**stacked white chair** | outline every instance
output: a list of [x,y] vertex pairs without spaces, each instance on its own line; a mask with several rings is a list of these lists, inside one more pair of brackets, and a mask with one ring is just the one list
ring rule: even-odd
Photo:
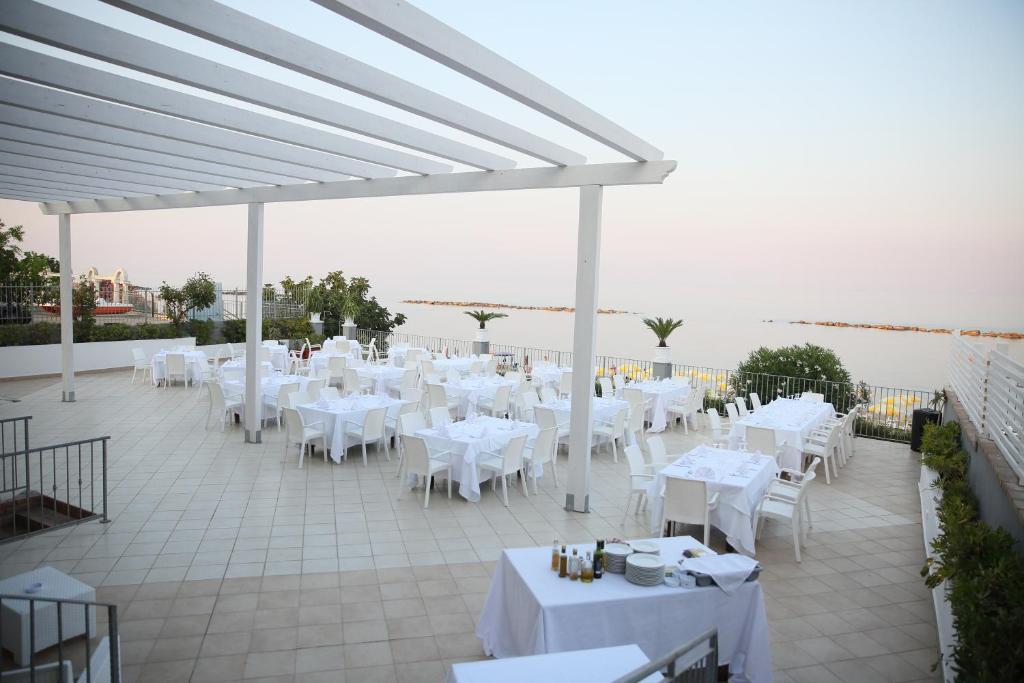
[[799,482],[788,490],[770,489],[761,502],[756,512],[754,524],[756,532],[756,537],[760,537],[765,519],[772,519],[789,523],[791,527],[796,561],[801,562],[801,546],[805,543],[806,535],[803,524],[804,513],[809,510],[809,505],[806,500],[808,486],[816,477],[814,469],[817,465],[812,460],[812,466],[804,473]]

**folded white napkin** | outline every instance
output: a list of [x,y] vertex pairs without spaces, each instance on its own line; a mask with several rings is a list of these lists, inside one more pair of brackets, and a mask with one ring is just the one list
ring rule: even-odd
[[680,568],[687,571],[709,575],[713,578],[715,582],[725,593],[730,594],[743,584],[757,565],[756,560],[741,554],[730,553],[719,555],[707,555],[695,558],[684,558],[679,563]]

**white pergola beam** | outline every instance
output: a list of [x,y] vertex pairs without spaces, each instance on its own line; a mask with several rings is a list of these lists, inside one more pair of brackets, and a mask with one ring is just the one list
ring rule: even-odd
[[451,139],[356,108],[331,99],[137,36],[31,0],[7,0],[0,16],[0,27],[14,34],[120,66],[279,111],[483,169],[499,169],[515,167],[514,161]]
[[109,4],[322,81],[337,86],[504,146],[546,162],[558,165],[577,165],[587,162],[584,156],[456,101],[357,60],[351,57],[212,0],[192,0],[187,3],[169,3],[162,0],[103,0]]
[[61,346],[62,386],[62,401],[67,402],[75,402],[74,358],[73,341],[73,309],[71,247],[70,214],[61,214],[58,221],[59,243],[59,260],[60,266],[59,277]]
[[88,175],[83,175],[62,171],[45,170],[22,166],[6,165],[0,160],[0,174],[7,176],[15,176],[30,179],[37,179],[57,183],[67,183],[68,187],[93,187],[105,193],[97,196],[109,196],[111,191],[115,192],[116,196],[123,197],[133,193],[148,196],[159,195],[169,193],[177,194],[181,191],[162,187],[158,187],[138,182],[126,182],[118,180],[109,180],[102,176]]
[[318,4],[516,100],[638,161],[658,160],[664,158],[661,151],[595,111],[437,19],[402,0],[312,0]]
[[[375,177],[389,177],[397,174],[391,169],[364,165],[347,158],[200,124],[23,82],[0,77],[0,102],[18,102],[18,106],[0,103],[0,119],[10,124],[130,148],[155,151],[226,167],[225,173],[240,168],[292,177],[300,180],[323,181],[341,180],[352,176],[344,171],[354,165],[380,169],[381,173]],[[90,119],[70,117],[68,112],[75,112]]]
[[346,174],[357,177],[386,177],[395,173],[392,168],[421,174],[442,173],[452,170],[449,165],[265,114],[104,71],[8,44],[0,44],[0,73],[53,87],[220,128],[278,141],[349,158]]
[[251,202],[248,206],[247,246],[247,268],[246,272],[247,292],[245,307],[246,311],[246,355],[245,374],[246,380],[244,418],[245,441],[251,443],[260,443],[263,412],[261,347],[262,343],[262,312],[264,225],[264,204]]
[[[27,194],[40,197],[41,200],[58,201],[64,201],[78,199],[93,199],[97,196],[93,193],[87,193],[79,191],[64,189],[45,188],[23,182],[13,182],[0,180],[0,187],[5,191]],[[109,196],[118,196],[116,195],[106,195]]]
[[16,201],[21,201],[33,203],[40,203],[48,201],[46,198],[29,196],[18,193],[5,191],[0,191],[0,198]]
[[61,161],[0,151],[0,169],[7,167],[19,167],[80,175],[97,178],[108,178],[115,181],[124,182],[138,181],[159,188],[163,188],[163,192],[209,190],[221,189],[222,186],[180,180],[151,173],[128,172],[119,170],[103,165]]
[[304,178],[266,173],[255,170],[216,164],[208,161],[191,159],[186,157],[74,137],[62,134],[0,123],[0,140],[13,141],[62,150],[186,171],[205,174],[210,178],[220,178],[225,185],[238,187],[252,185],[289,184],[301,182]]
[[31,185],[44,190],[54,190],[61,191],[68,189],[87,195],[91,198],[104,197],[150,196],[153,192],[132,190],[106,183],[92,184],[92,179],[88,178],[17,168],[0,169],[0,182],[12,182]]
[[130,211],[279,202],[395,196],[574,187],[589,185],[615,186],[624,185],[660,184],[676,165],[675,161],[631,162],[563,167],[543,167],[503,171],[455,173],[430,176],[304,184],[295,186],[251,188],[147,197],[100,200],[85,203],[73,202],[50,203],[43,206],[44,214]]

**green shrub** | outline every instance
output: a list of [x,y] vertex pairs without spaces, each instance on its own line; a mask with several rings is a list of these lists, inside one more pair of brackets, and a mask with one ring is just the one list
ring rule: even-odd
[[977,504],[967,482],[967,454],[960,448],[960,432],[958,423],[950,422],[944,425],[926,425],[922,445],[922,462],[938,473],[937,487],[943,494],[937,513],[941,531],[933,541],[934,557],[925,564],[922,573],[929,587],[934,588],[946,582],[958,641],[953,652],[953,668],[959,681],[1001,681],[1024,680],[1024,640],[1014,635],[1024,632],[1024,557],[1014,551],[1012,536],[1004,529],[990,527],[979,519]]
[[[313,336],[313,326],[307,318],[295,318],[293,319],[264,319],[262,326],[262,339],[281,339],[298,340]],[[244,319],[225,320],[221,332],[224,341],[230,343],[240,343],[245,341],[246,334],[245,329],[246,323]]]
[[[170,324],[151,324],[129,325],[121,323],[113,323],[102,325],[79,321],[74,323],[74,343],[81,343],[174,338],[186,336],[196,336],[199,345],[208,343],[212,334],[213,324],[208,321],[191,321],[199,324],[194,326],[186,325],[188,329],[180,330]],[[60,324],[45,322],[30,323],[32,324],[0,326],[0,346],[24,346],[54,344],[60,344]]]

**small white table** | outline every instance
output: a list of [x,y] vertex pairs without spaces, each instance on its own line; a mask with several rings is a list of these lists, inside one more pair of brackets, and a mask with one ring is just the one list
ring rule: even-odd
[[[648,663],[649,659],[636,644],[629,645],[484,661],[453,664],[446,679],[447,683],[494,683],[556,680],[560,683],[594,683],[616,679]],[[658,683],[664,679],[657,672],[643,679],[641,683]]]
[[193,349],[189,350],[162,350],[154,354],[151,361],[152,377],[153,384],[157,385],[161,381],[166,379],[166,355],[171,354],[179,354],[184,356],[186,374],[188,381],[195,383],[202,380],[203,368],[208,367],[208,360],[205,352]]
[[[2,620],[3,640],[2,647],[12,653],[15,662],[20,666],[28,666],[31,657],[30,646],[30,598],[66,599],[95,602],[96,597],[94,588],[49,566],[45,566],[0,581],[0,594],[24,596],[24,600],[4,599],[0,616]],[[58,643],[58,625],[57,604],[50,602],[34,602],[35,636],[35,653]],[[64,605],[61,610],[61,629],[64,640],[86,633],[85,607],[78,605]],[[88,632],[96,634],[96,608],[89,607]],[[42,587],[33,594],[25,594],[25,588],[34,583],[41,583]]]
[[653,433],[664,431],[667,426],[667,409],[670,405],[683,401],[688,395],[691,387],[688,383],[675,380],[659,381],[649,380],[647,381],[630,383],[627,387],[640,389],[643,393],[644,399],[652,401],[651,414],[651,427],[646,431]]
[[804,439],[815,429],[827,419],[835,415],[835,409],[831,403],[826,403],[778,398],[762,408],[735,422],[730,429],[729,438],[729,447],[733,449],[738,448],[740,440],[745,439],[747,426],[769,428],[774,430],[777,446],[783,442],[781,467],[801,471]]
[[345,432],[345,422],[363,425],[369,410],[385,406],[387,416],[393,418],[398,415],[402,405],[407,402],[388,397],[372,395],[362,395],[343,398],[326,402],[326,405],[317,402],[296,406],[306,425],[317,422],[322,422],[325,435],[325,440],[330,456],[337,464],[347,455],[348,444]]

